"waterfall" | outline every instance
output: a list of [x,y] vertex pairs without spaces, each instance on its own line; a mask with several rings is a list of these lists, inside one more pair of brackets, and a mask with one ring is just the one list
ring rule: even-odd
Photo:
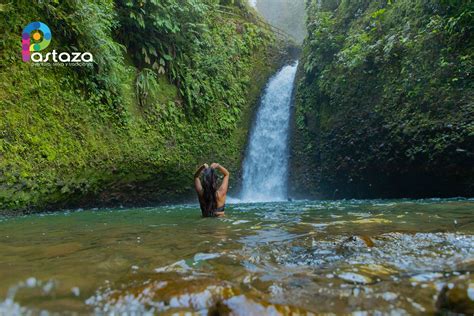
[[288,156],[288,140],[290,117],[290,109],[295,78],[298,62],[286,66],[270,79],[263,94],[254,125],[250,135],[250,139],[243,165],[243,182],[241,198],[244,201],[275,201],[287,199]]

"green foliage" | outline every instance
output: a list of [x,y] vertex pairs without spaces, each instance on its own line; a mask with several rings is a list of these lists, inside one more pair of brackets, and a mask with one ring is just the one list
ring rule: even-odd
[[[216,25],[211,22],[221,18],[216,1],[178,1],[174,0],[160,1],[137,1],[127,0],[117,2],[120,22],[120,27],[117,33],[118,39],[127,47],[130,52],[140,52],[132,55],[135,66],[140,69],[150,68],[159,73],[167,74],[168,78],[178,86],[179,91],[185,102],[188,115],[204,118],[210,109],[209,105],[218,100],[227,100],[228,105],[238,107],[245,101],[242,97],[245,92],[238,88],[240,79],[231,75],[244,70],[245,58],[249,57],[254,49],[270,39],[268,34],[253,24],[235,20],[229,20],[227,25],[220,24]],[[237,28],[242,32],[243,37],[235,37],[234,33]],[[227,50],[221,50],[227,40],[229,45]]]
[[163,1],[149,0],[118,0],[116,4],[120,26],[116,33],[118,40],[124,44],[130,52],[139,52],[131,56],[138,69],[149,67],[161,73],[167,70],[170,75],[170,79],[176,79],[178,75],[177,60],[183,60],[189,57],[189,53],[193,51],[200,42],[201,34],[207,31],[208,25],[207,16],[213,4],[198,0],[186,1],[167,0]]
[[152,70],[148,68],[143,68],[138,74],[135,82],[137,99],[139,104],[143,107],[148,103],[150,94],[154,91],[158,90],[159,88],[157,80],[157,74]]
[[308,3],[308,24],[309,36],[305,43],[303,61],[304,72],[298,86],[296,119],[297,127],[294,152],[297,168],[304,170],[303,161],[308,161],[314,171],[311,178],[306,177],[302,183],[313,191],[327,197],[434,196],[473,195],[474,172],[473,168],[474,142],[472,131],[474,117],[472,80],[474,43],[472,39],[474,6],[471,1],[408,0],[386,1],[361,0],[355,1],[314,1]]
[[[246,141],[246,133],[237,127],[249,125],[251,109],[270,72],[274,69],[273,36],[250,21],[246,8],[235,7],[235,15],[219,15],[215,10],[215,2],[204,0],[182,1],[74,1],[20,1],[0,6],[0,12],[4,34],[0,41],[0,208],[19,210],[85,205],[160,202],[170,201],[188,194],[195,166],[203,161],[218,160],[235,172],[240,166],[242,149]],[[48,50],[92,52],[94,58],[93,67],[42,67],[20,61],[21,29],[30,22],[39,20],[49,25],[54,36]]]

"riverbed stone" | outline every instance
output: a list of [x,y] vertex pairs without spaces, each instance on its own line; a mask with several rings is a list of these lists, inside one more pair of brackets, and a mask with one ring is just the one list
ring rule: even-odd
[[352,272],[344,272],[339,274],[338,273],[338,277],[343,280],[350,283],[359,284],[370,284],[374,282],[370,277],[360,274]]
[[352,221],[353,223],[360,224],[387,224],[391,223],[391,221],[387,219],[381,218],[363,218],[365,219],[361,219]]
[[457,280],[453,282],[449,285],[445,285],[441,291],[438,297],[436,305],[440,312],[444,311],[448,311],[457,313],[461,313],[469,315],[474,315],[474,277],[470,276],[471,277],[462,276]]
[[391,268],[383,265],[375,264],[367,264],[365,265],[358,265],[357,267],[359,271],[373,278],[378,278],[387,277],[394,274],[398,273],[397,270]]
[[48,246],[44,251],[44,255],[48,257],[57,257],[66,256],[74,253],[80,250],[82,247],[81,243],[77,242],[70,242],[66,243],[63,243],[51,246]]

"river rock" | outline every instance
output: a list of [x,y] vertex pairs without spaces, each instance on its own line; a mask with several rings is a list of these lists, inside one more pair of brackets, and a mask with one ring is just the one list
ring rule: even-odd
[[467,259],[462,261],[459,265],[459,269],[461,269],[465,271],[474,271],[474,258],[469,258]]
[[368,248],[372,248],[376,245],[373,239],[368,236],[362,235],[360,236],[351,236],[343,240],[338,246],[336,250],[337,253],[341,253],[354,252],[362,251]]
[[443,287],[438,297],[436,305],[440,312],[444,311],[448,311],[457,313],[461,313],[469,315],[474,315],[474,277],[468,277],[462,276],[450,286],[447,285]]
[[357,269],[365,275],[367,275],[373,278],[386,278],[390,276],[398,273],[398,271],[387,266],[385,266],[377,264],[366,264],[364,265],[356,265]]
[[344,273],[337,274],[339,278],[350,283],[359,284],[368,284],[373,283],[373,281],[370,277],[356,273],[352,272],[344,272]]
[[360,224],[387,224],[391,223],[391,221],[387,219],[381,218],[363,218],[365,219],[361,219],[352,221],[353,223]]
[[412,276],[409,280],[413,283],[426,282],[434,281],[435,280],[443,277],[443,274],[435,272],[430,272],[428,273],[423,273]]
[[374,241],[368,236],[362,235],[358,237],[365,243],[367,247],[374,247],[375,245]]
[[81,243],[77,242],[67,242],[69,243],[64,243],[51,246],[48,246],[44,251],[44,255],[48,257],[57,257],[66,256],[74,253],[80,250],[82,247]]

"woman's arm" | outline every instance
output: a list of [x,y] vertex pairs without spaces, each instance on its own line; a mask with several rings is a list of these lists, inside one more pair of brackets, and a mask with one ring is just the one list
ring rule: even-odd
[[195,189],[198,194],[201,194],[202,190],[202,185],[200,180],[200,176],[203,170],[209,167],[208,166],[207,164],[206,164],[202,164],[195,173],[194,176],[194,181]]
[[226,194],[228,190],[229,180],[230,174],[228,170],[224,167],[217,163],[213,163],[210,167],[219,170],[224,176],[222,183],[218,191],[220,195],[226,195]]

